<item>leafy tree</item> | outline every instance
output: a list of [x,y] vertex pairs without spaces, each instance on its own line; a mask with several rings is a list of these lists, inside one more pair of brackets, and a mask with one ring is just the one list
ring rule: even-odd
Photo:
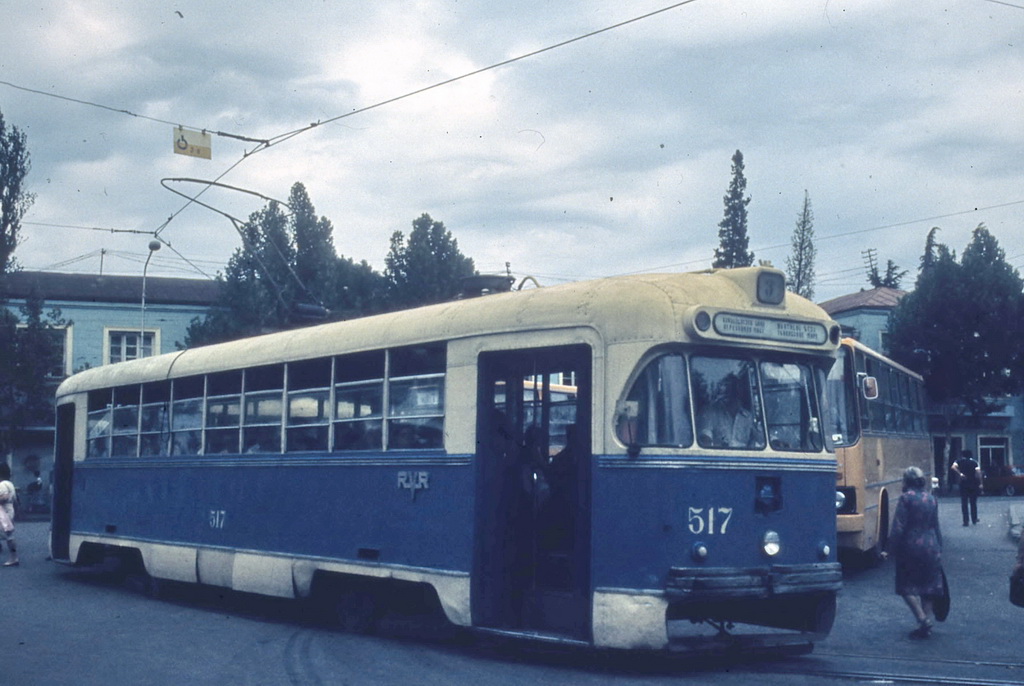
[[718,268],[730,268],[751,266],[754,261],[754,254],[748,250],[749,239],[747,233],[747,206],[750,202],[751,197],[745,197],[746,185],[742,152],[737,150],[732,158],[732,179],[727,193],[724,197],[724,218],[719,224],[719,234],[720,246],[715,251],[715,258],[711,266]]
[[64,325],[56,311],[47,320],[42,316],[43,302],[37,295],[30,296],[21,310],[23,325],[19,327],[19,317],[9,309],[7,299],[6,276],[17,268],[14,252],[20,240],[22,218],[33,202],[34,196],[25,189],[24,182],[31,167],[26,135],[15,126],[8,127],[0,112],[0,460],[14,448],[20,430],[29,424],[44,424],[52,411],[52,384],[47,384],[47,376],[60,360],[61,351],[48,329]]
[[16,447],[19,432],[27,426],[53,425],[53,393],[55,384],[50,373],[61,364],[63,349],[53,332],[66,326],[68,322],[62,319],[58,308],[43,316],[44,302],[36,292],[27,296],[25,305],[21,307],[21,327],[17,317],[7,308],[0,308],[0,369],[0,460]]
[[888,259],[885,274],[880,274],[877,264],[872,262],[868,271],[868,280],[873,288],[887,287],[897,289],[901,288],[902,279],[909,272],[906,270],[899,270],[898,266],[891,260]]
[[808,299],[813,299],[814,291],[816,248],[814,242],[813,214],[809,195],[805,189],[805,196],[802,211],[798,217],[792,237],[792,255],[786,259],[786,266],[788,274],[788,288],[793,292]]
[[473,260],[460,252],[457,241],[441,222],[434,220],[425,213],[413,222],[413,227],[407,242],[402,231],[395,231],[391,238],[389,252],[385,260],[385,273],[388,306],[392,309],[401,309],[450,300],[460,293],[462,279],[476,273]]
[[1004,253],[983,223],[975,229],[959,263],[954,253],[936,240],[937,228],[930,231],[914,291],[905,296],[893,312],[890,323],[890,349],[893,357],[923,374],[930,398],[941,406],[948,437],[957,418],[967,412],[979,417],[1000,407],[1000,397],[1021,392],[1024,387],[1024,283],[1014,268],[1006,262]]
[[8,127],[0,111],[0,278],[14,267],[13,253],[20,239],[21,219],[34,201],[34,196],[26,191],[23,184],[31,166],[26,135],[15,126]]
[[296,183],[291,189],[288,215],[275,201],[250,216],[249,221],[238,228],[243,242],[229,260],[223,275],[217,277],[222,286],[220,298],[204,319],[194,319],[186,333],[185,346],[195,346],[304,325],[327,316],[341,317],[356,311],[361,314],[378,305],[382,288],[381,279],[365,262],[359,265],[336,256],[332,237],[333,227],[327,218],[316,216],[315,209],[302,183]]

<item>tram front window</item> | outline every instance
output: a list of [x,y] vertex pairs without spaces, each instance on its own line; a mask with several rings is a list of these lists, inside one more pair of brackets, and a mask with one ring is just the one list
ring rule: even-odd
[[691,361],[699,445],[704,448],[727,448],[753,450],[763,449],[765,445],[764,425],[760,408],[756,368],[752,362],[744,359],[711,357],[693,357]]
[[806,452],[820,452],[823,447],[822,422],[814,392],[813,375],[810,366],[794,363],[761,362],[761,371],[765,410],[770,445],[773,449]]
[[648,364],[634,382],[626,398],[626,406],[630,409],[620,414],[617,430],[619,440],[626,446],[655,446],[688,447],[693,443],[693,433],[690,418],[690,407],[686,366],[684,356],[677,354],[667,354],[656,358]]

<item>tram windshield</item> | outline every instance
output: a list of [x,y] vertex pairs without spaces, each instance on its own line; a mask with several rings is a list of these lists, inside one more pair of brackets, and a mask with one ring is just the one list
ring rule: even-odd
[[684,355],[680,353],[665,353],[648,362],[633,383],[620,407],[617,431],[620,440],[630,447],[692,447],[694,443],[701,448],[717,449],[762,450],[768,447],[779,451],[820,452],[825,444],[818,391],[824,388],[825,372],[802,361],[779,359],[759,361],[743,357]]

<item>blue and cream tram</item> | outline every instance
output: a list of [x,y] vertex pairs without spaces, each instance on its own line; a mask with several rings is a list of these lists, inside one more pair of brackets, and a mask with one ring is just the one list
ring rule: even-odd
[[280,597],[328,597],[365,624],[376,617],[373,603],[427,597],[455,626],[609,648],[678,649],[811,644],[831,629],[841,576],[835,553],[834,454],[823,431],[825,378],[836,354],[839,328],[818,307],[785,291],[783,273],[762,267],[688,274],[627,276],[474,298],[357,320],[332,323],[87,370],[66,380],[57,391],[57,455],[51,547],[55,560],[84,565],[112,556],[140,565],[152,578],[207,584]]

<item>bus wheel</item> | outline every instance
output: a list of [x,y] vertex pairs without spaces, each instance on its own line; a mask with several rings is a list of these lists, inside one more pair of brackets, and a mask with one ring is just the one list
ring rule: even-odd
[[1016,494],[1016,490],[1013,484],[1007,484],[1004,488],[1004,493],[1008,496],[1012,496]]

